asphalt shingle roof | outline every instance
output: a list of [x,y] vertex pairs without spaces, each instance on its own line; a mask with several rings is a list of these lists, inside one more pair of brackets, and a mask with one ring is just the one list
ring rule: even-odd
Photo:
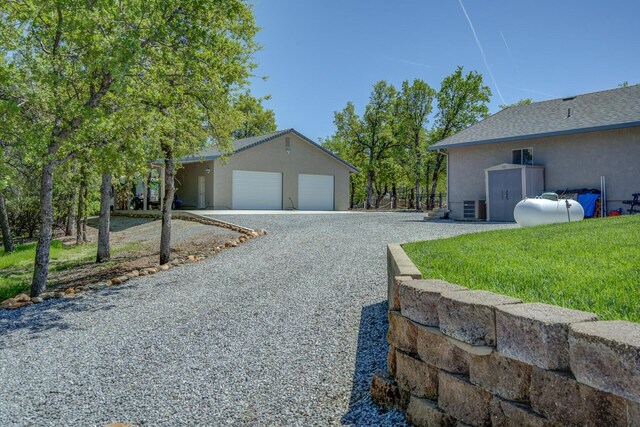
[[518,140],[627,127],[640,126],[640,85],[626,87],[540,102],[507,108],[435,144],[430,148],[437,149]]
[[[317,148],[355,172],[360,171],[352,165],[342,159],[315,142],[293,129],[287,129],[265,134],[241,139],[233,141],[234,154],[238,153],[264,143],[288,134],[293,133],[313,146]],[[194,156],[181,157],[180,162],[184,163],[188,162],[208,160],[215,160],[224,154],[213,145],[204,149]]]

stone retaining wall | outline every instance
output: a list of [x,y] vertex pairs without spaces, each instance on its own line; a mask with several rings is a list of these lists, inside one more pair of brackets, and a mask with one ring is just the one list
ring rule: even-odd
[[489,426],[548,426],[571,425],[610,426],[640,426],[640,324],[621,321],[598,321],[595,314],[538,303],[524,303],[519,299],[464,287],[437,280],[424,280],[399,245],[388,245],[389,290],[388,369],[372,376],[372,399],[381,406],[405,410],[410,423],[420,426],[452,426],[456,425]]

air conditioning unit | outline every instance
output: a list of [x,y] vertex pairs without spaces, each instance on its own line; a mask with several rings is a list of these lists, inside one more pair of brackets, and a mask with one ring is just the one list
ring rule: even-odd
[[485,200],[473,200],[469,201],[463,201],[463,218],[471,220],[486,220],[486,205]]

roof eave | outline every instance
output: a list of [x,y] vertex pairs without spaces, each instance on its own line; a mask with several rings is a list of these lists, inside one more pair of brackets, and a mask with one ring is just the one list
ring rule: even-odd
[[533,134],[514,136],[484,140],[472,141],[459,143],[441,144],[447,140],[433,145],[428,149],[433,151],[442,149],[451,148],[463,147],[512,141],[525,140],[566,135],[618,129],[640,126],[640,121],[636,121],[632,122],[629,122],[582,128]]

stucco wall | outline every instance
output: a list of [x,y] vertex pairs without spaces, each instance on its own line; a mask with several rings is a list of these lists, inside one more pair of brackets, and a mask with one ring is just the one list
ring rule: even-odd
[[[176,185],[179,198],[185,202],[185,207],[195,208],[197,204],[198,190],[198,176],[205,176],[205,200],[207,209],[232,209],[232,170],[275,172],[283,172],[283,209],[298,208],[298,174],[334,175],[335,210],[347,210],[349,206],[349,169],[340,162],[293,134],[289,134],[228,157],[226,162],[220,159],[213,161],[187,163],[182,165],[176,176],[177,181]],[[285,151],[285,137],[290,137],[290,154]],[[208,166],[211,173],[205,172]]]
[[484,169],[503,163],[511,163],[512,149],[533,148],[533,164],[545,166],[545,188],[550,191],[565,188],[600,188],[600,176],[606,176],[607,184],[607,210],[626,207],[620,201],[630,199],[632,193],[640,191],[640,127],[536,139],[474,146],[449,149],[449,206],[452,218],[463,218],[463,200],[486,200]]
[[[298,208],[298,174],[309,174],[334,175],[335,194],[335,210],[347,210],[349,206],[349,172],[348,168],[327,154],[309,144],[293,134],[289,134],[228,157],[226,164],[220,159],[215,160],[215,166],[213,170],[215,186],[213,209],[230,209],[232,205],[232,170],[240,170],[274,172],[283,172],[283,203],[284,209]],[[291,146],[290,153],[285,151],[285,137],[289,137]]]
[[[214,199],[214,187],[213,182],[215,165],[213,160],[212,161],[197,162],[182,164],[176,175],[176,186],[178,198],[185,203],[184,207],[197,208],[198,192],[198,176],[205,176],[205,200],[206,208],[212,208]],[[210,167],[210,173],[206,172],[207,167]]]

